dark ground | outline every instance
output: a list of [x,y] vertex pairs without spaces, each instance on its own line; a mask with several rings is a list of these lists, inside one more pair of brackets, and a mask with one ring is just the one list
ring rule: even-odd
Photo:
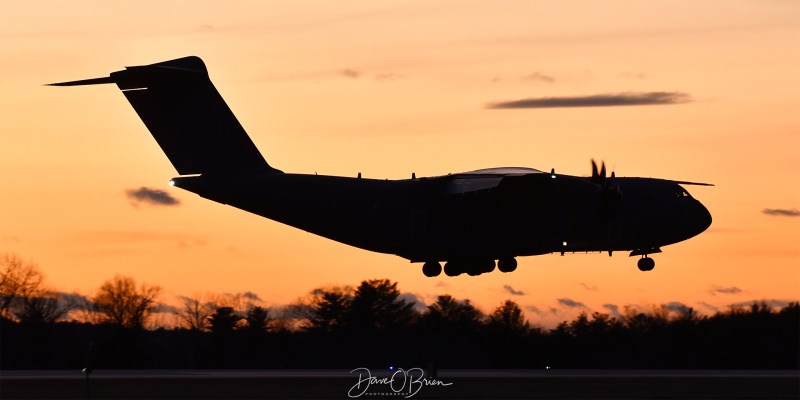
[[[440,371],[438,383],[452,383],[448,386],[427,386],[417,383],[412,390],[414,399],[794,399],[800,398],[800,373],[795,371],[519,371]],[[91,376],[89,391],[91,399],[345,399],[358,381],[358,373],[327,371],[99,371]],[[1,371],[0,376],[0,399],[87,399],[86,379],[78,371]],[[402,376],[397,376],[395,387],[401,394],[392,393],[388,385],[377,383],[352,390],[351,396],[366,399],[408,398],[410,384],[401,389]],[[388,373],[381,373],[378,377],[389,377]]]

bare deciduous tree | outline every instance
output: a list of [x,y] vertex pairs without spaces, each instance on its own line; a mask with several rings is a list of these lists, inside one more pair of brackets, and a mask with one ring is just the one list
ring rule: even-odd
[[178,296],[182,306],[175,312],[179,325],[190,330],[203,331],[209,331],[211,328],[211,322],[210,318],[219,308],[230,308],[238,315],[246,315],[249,311],[255,307],[260,307],[261,299],[255,294],[251,292],[245,292],[241,293],[227,293],[219,294],[207,293],[203,295],[196,294],[192,297],[182,296]]
[[22,298],[26,298],[31,296],[41,288],[44,277],[33,262],[26,262],[15,254],[7,253],[0,256],[0,317],[5,318],[12,318],[10,310],[14,302]]
[[153,314],[157,305],[156,301],[161,291],[161,287],[142,284],[137,290],[134,278],[119,276],[107,281],[101,286],[93,300],[96,307],[104,316],[104,321],[119,326],[127,328],[142,328],[149,317]]
[[20,322],[24,323],[43,324],[51,324],[66,317],[75,306],[72,296],[48,290],[41,290],[29,296],[22,298],[18,305],[14,307],[14,314]]
[[190,330],[205,331],[209,330],[209,324],[208,317],[216,310],[217,306],[213,301],[205,300],[200,296],[193,298],[182,296],[180,297],[183,307],[178,311],[177,316],[181,325]]
[[298,299],[296,302],[280,307],[273,308],[272,311],[274,318],[270,325],[274,331],[284,331],[293,332],[311,328],[311,319],[315,312],[313,306],[303,299]]

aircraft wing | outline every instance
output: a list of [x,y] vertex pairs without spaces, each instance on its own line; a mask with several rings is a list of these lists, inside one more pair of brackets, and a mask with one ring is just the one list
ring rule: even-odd
[[480,177],[467,177],[453,176],[443,188],[441,194],[442,196],[463,195],[477,193],[483,191],[488,191],[494,188],[498,187],[503,178],[498,176]]
[[515,183],[520,182],[529,182],[532,180],[539,180],[549,176],[541,171],[528,168],[514,168],[506,167],[500,168],[486,169],[462,173],[441,177],[449,181],[442,188],[441,195],[447,197],[457,195],[474,195],[486,193],[501,186],[506,187],[511,182]]
[[554,174],[528,168],[496,168],[492,169],[481,170],[440,177],[440,179],[447,179],[442,187],[441,196],[446,197],[472,197],[496,192],[498,195],[514,197],[539,196],[543,194],[563,196],[568,194],[573,196],[586,195],[588,199],[602,189],[599,186],[585,178]]

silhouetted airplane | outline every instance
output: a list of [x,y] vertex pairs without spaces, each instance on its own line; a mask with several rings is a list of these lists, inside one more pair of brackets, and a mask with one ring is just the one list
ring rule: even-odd
[[655,263],[648,255],[661,252],[660,247],[689,239],[711,226],[711,214],[680,185],[711,185],[650,178],[607,177],[605,165],[599,168],[592,160],[592,177],[579,177],[525,168],[495,168],[435,177],[386,180],[311,175],[284,173],[268,164],[210,81],[205,65],[199,57],[187,57],[149,65],[128,67],[107,77],[52,84],[56,87],[113,83],[121,90],[181,176],[171,179],[170,184],[217,202],[230,205],[333,240],[367,250],[395,255],[423,264],[422,271],[428,277],[438,276],[443,270],[450,277],[466,273],[473,276],[493,271],[511,272],[517,268],[515,257],[559,253],[631,251],[630,256],[642,256],[637,265],[641,271],[653,270]]

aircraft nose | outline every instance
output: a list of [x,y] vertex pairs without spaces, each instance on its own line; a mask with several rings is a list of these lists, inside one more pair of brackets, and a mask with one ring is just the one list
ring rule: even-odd
[[695,218],[697,229],[697,234],[698,234],[706,230],[711,225],[712,221],[712,217],[708,209],[702,204],[698,200],[696,209],[697,209]]

